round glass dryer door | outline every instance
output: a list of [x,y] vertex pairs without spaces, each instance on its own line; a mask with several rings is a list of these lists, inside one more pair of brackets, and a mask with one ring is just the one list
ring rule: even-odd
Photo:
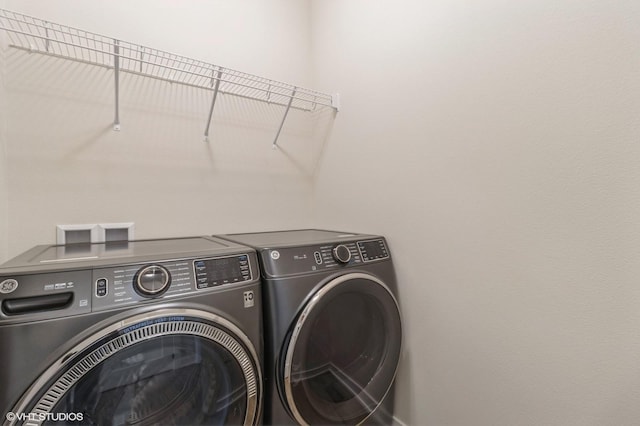
[[138,315],[108,327],[86,339],[48,369],[27,392],[13,412],[30,414],[28,424],[143,425],[226,425],[231,424],[246,425],[255,424],[259,418],[261,387],[260,363],[253,347],[247,337],[232,323],[214,314],[192,309],[162,309],[150,314]]
[[402,335],[400,314],[397,302],[388,287],[376,277],[361,273],[351,273],[339,277],[329,282],[320,289],[307,304],[290,331],[290,336],[284,347],[285,355],[281,360],[281,378],[284,398],[291,413],[300,424],[359,424],[375,411],[390,390],[395,376],[400,356]]

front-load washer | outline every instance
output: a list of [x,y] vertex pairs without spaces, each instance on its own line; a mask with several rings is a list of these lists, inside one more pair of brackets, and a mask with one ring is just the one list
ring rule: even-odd
[[401,352],[402,326],[397,297],[396,280],[390,252],[385,237],[319,230],[295,230],[291,231],[225,235],[219,236],[257,248],[262,270],[265,325],[265,424],[391,424],[393,420],[393,385]]
[[5,425],[24,424],[156,425],[186,424],[191,425],[254,424],[262,422],[262,321],[260,277],[255,249],[211,237],[196,237],[83,245],[39,246],[0,266],[0,409]]

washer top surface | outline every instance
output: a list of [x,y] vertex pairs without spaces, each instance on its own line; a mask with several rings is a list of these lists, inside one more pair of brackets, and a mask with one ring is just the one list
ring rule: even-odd
[[244,246],[225,240],[207,236],[202,237],[177,238],[111,242],[88,244],[48,245],[39,245],[8,261],[0,266],[0,273],[13,272],[20,270],[51,270],[112,264],[124,264],[128,263],[167,259],[178,257],[218,254],[246,249]]
[[339,242],[345,240],[351,240],[368,236],[360,234],[325,230],[311,229],[304,229],[300,230],[280,231],[240,234],[233,234],[221,235],[222,238],[228,238],[239,243],[262,249],[280,247],[302,245],[329,242]]

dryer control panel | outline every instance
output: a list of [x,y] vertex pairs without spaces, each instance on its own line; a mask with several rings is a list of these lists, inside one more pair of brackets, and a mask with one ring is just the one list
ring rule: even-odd
[[267,276],[283,276],[336,269],[343,267],[354,267],[365,263],[385,260],[391,258],[384,238],[375,238],[370,240],[348,241],[315,245],[264,249],[261,253]]

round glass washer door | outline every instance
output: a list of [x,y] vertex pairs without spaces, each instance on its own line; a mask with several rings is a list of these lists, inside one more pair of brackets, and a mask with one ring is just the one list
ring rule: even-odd
[[350,273],[331,280],[318,291],[299,314],[284,346],[284,355],[280,363],[282,393],[291,414],[301,424],[359,424],[368,418],[380,405],[391,388],[397,371],[401,349],[402,333],[399,307],[393,294],[383,282],[372,275],[361,273]]
[[13,412],[29,414],[27,424],[50,424],[117,425],[227,425],[232,424],[249,425],[258,423],[261,406],[262,380],[259,361],[254,347],[244,333],[229,321],[217,315],[194,309],[162,309],[130,317],[92,335],[72,349],[43,373],[27,392]]

